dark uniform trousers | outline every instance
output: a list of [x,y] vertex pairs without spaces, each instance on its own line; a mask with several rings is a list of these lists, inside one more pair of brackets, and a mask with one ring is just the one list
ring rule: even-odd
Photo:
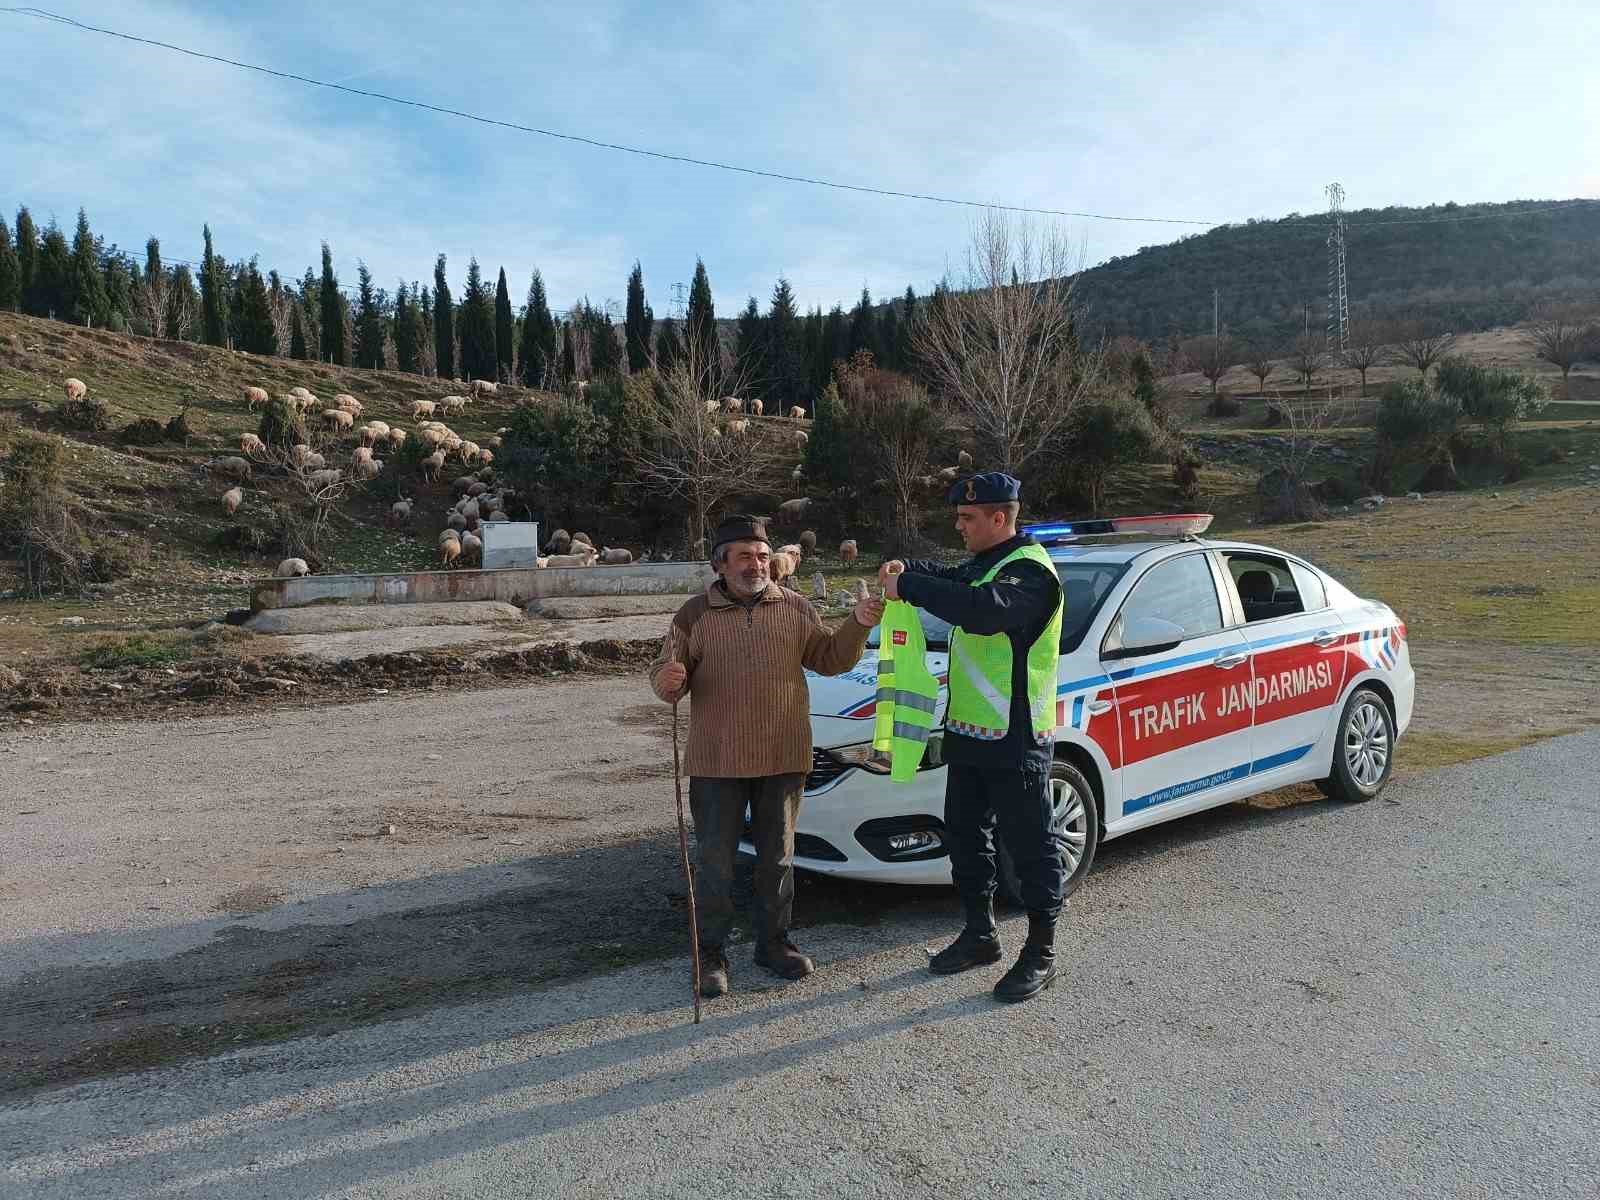
[[1048,760],[1042,757],[1030,757],[1018,768],[949,764],[944,814],[954,883],[965,902],[984,902],[993,897],[998,881],[993,835],[997,827],[1015,866],[1025,909],[1056,919],[1061,911],[1065,878],[1063,858],[1064,840],[1052,826],[1048,779]]
[[755,928],[758,940],[787,934],[792,919],[794,832],[805,784],[803,773],[746,778],[691,777],[690,800],[696,839],[698,866],[694,882],[701,946],[722,946],[732,926],[734,869],[748,804],[752,820],[751,836],[757,859],[754,874]]

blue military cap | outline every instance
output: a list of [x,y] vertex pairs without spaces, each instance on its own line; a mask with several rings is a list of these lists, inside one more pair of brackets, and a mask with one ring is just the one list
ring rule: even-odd
[[971,504],[993,504],[1018,501],[1020,496],[1020,482],[1016,478],[1001,472],[985,472],[975,474],[957,482],[947,494],[947,503],[952,505]]

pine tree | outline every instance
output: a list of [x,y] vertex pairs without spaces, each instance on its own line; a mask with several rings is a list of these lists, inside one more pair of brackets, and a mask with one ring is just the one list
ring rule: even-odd
[[738,319],[736,335],[734,371],[739,387],[764,398],[767,388],[765,341],[765,330],[756,297],[750,296]]
[[475,257],[469,260],[468,274],[461,301],[458,332],[462,373],[465,379],[493,380],[497,374],[495,322],[492,299],[482,279],[479,266]]
[[629,372],[639,372],[650,366],[653,312],[646,303],[640,263],[636,260],[628,279],[624,334]]
[[15,223],[15,235],[19,282],[19,300],[22,312],[40,316],[39,310],[34,306],[35,296],[35,284],[39,246],[37,232],[28,209],[23,205],[18,211]]
[[701,372],[716,371],[720,366],[720,340],[716,324],[714,304],[708,275],[702,260],[698,259],[689,294],[685,338],[686,346],[693,344],[696,358],[696,369]]
[[289,353],[290,359],[305,360],[309,357],[303,317],[304,305],[298,301],[294,301],[292,305],[291,332]]
[[226,340],[226,274],[222,259],[215,253],[211,232],[208,224],[203,227],[204,249],[199,283],[201,295],[201,339],[205,344],[223,346]]
[[354,366],[366,369],[380,369],[383,363],[384,326],[379,301],[370,270],[363,261],[358,259],[358,291],[357,306],[354,320],[355,334]]
[[397,370],[408,373],[415,373],[417,368],[417,347],[415,339],[416,328],[412,317],[410,296],[406,282],[401,281],[397,289],[394,316],[395,365]]
[[495,296],[495,343],[496,349],[497,381],[509,382],[513,379],[515,327],[504,268],[500,267]]
[[832,379],[835,363],[849,358],[848,329],[842,306],[836,305],[827,315],[822,330],[821,357],[817,365],[819,374],[818,387],[819,392]]
[[107,308],[104,283],[97,245],[91,232],[84,209],[80,207],[72,247],[71,298],[70,315],[75,323],[92,326],[105,324]]
[[583,311],[589,347],[589,371],[591,379],[601,379],[622,374],[625,361],[625,355],[616,335],[616,331],[605,308],[591,305],[585,300]]
[[166,310],[164,315],[165,335],[169,340],[192,340],[195,332],[195,324],[201,308],[201,302],[190,268],[183,263],[173,269],[169,286]]
[[883,314],[878,325],[879,365],[887,369],[898,371],[904,369],[899,354],[901,339],[897,307],[897,303],[891,300],[885,304]]
[[105,327],[117,331],[127,331],[129,323],[128,319],[133,309],[133,293],[134,277],[138,270],[137,264],[132,262],[119,252],[107,253],[102,271],[104,302],[102,322]]
[[915,346],[915,331],[917,319],[917,299],[913,288],[908,285],[904,298],[904,310],[898,325],[898,344],[895,352],[898,363],[898,369],[905,372],[912,372],[917,362],[917,354]]
[[825,363],[825,321],[821,308],[817,307],[808,312],[803,322],[802,339],[803,377],[805,384],[806,403],[808,408],[812,407],[812,402],[826,381],[827,367]]
[[677,324],[672,318],[666,318],[661,322],[656,339],[654,358],[656,370],[663,374],[670,372],[671,368],[683,357],[684,351]]
[[576,354],[576,350],[571,319],[561,325],[562,348],[561,367],[561,378],[563,382],[575,380],[578,372]]
[[67,239],[53,221],[46,229],[41,239],[34,277],[34,292],[39,306],[38,315],[64,318],[71,312],[72,259]]
[[0,310],[15,311],[20,310],[21,294],[21,273],[19,260],[4,219],[0,217]]
[[862,350],[870,351],[876,360],[881,353],[876,319],[869,291],[864,287],[857,305],[851,314],[847,353],[847,358]]
[[815,407],[805,455],[806,473],[812,480],[842,487],[849,483],[850,465],[850,437],[845,410],[836,381],[830,380],[820,393]]
[[241,326],[236,348],[255,354],[272,355],[277,353],[276,336],[266,287],[255,260],[251,259],[243,275],[241,290],[243,296]]
[[350,366],[350,348],[344,324],[344,307],[328,244],[324,241],[321,248],[322,269],[319,292],[320,329],[321,337],[320,351],[322,361],[343,366]]
[[808,407],[802,367],[803,359],[802,332],[792,290],[787,280],[780,277],[775,285],[765,323],[765,335],[767,390],[773,402],[773,413],[785,416],[790,407],[797,405]]
[[433,317],[436,373],[439,379],[455,379],[454,364],[454,327],[452,297],[445,278],[446,256],[442,253],[437,256],[434,275],[434,300]]
[[526,387],[540,389],[549,387],[558,368],[558,339],[555,322],[549,308],[541,273],[536,269],[532,274],[524,313],[522,339],[519,355],[519,368],[522,381]]

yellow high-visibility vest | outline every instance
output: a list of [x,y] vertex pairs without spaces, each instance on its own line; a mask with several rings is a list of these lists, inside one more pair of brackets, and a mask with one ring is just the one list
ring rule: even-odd
[[926,667],[926,641],[916,607],[904,601],[887,600],[879,629],[878,672],[873,749],[890,755],[892,780],[902,782],[912,781],[921,762],[934,723],[939,683]]
[[[982,740],[1000,740],[1006,736],[1010,722],[1013,656],[1011,641],[1007,634],[976,635],[956,627],[950,636],[950,698],[946,724],[949,730]],[[1046,626],[1026,651],[1026,683],[1033,738],[1042,745],[1054,734],[1060,633],[1063,619],[1063,600],[1058,592],[1056,606]],[[1037,563],[1054,574],[1055,567],[1046,550],[1037,544],[1020,546],[971,584],[975,587],[990,583],[1006,565],[1023,559]]]

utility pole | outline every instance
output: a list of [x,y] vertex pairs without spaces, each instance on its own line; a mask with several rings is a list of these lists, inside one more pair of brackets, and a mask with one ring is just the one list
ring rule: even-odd
[[1330,229],[1327,240],[1329,260],[1329,274],[1327,338],[1330,349],[1342,352],[1348,348],[1349,311],[1345,240],[1345,226],[1343,206],[1344,190],[1338,182],[1326,186],[1329,203]]

